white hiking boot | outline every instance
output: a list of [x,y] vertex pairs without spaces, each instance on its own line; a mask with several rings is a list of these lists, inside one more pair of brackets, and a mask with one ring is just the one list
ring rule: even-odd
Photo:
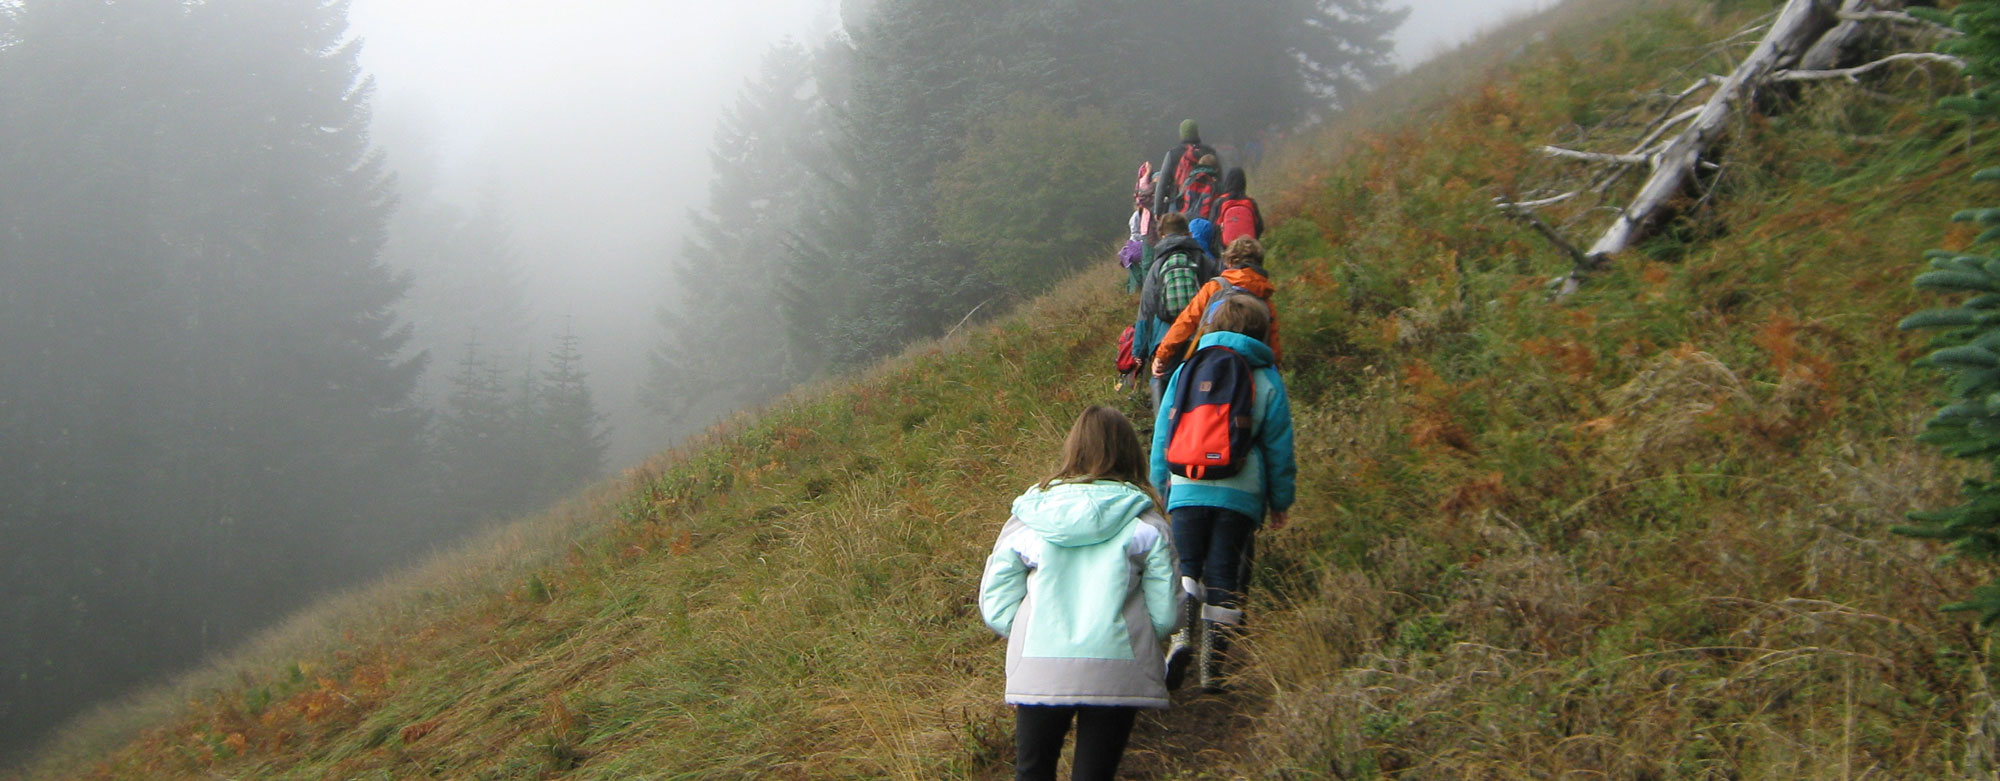
[[1201,612],[1203,629],[1199,633],[1196,666],[1198,687],[1205,693],[1218,693],[1225,690],[1223,667],[1224,658],[1231,640],[1240,632],[1243,615],[1242,611],[1215,606],[1204,606]]

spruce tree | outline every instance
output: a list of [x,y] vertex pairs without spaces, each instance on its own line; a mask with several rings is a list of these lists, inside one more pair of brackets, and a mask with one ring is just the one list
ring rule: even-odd
[[561,498],[602,474],[609,436],[604,426],[604,416],[597,411],[582,363],[580,340],[572,331],[566,331],[557,338],[533,395],[534,422],[528,438],[536,465],[532,481],[539,489],[538,503],[547,503]]
[[[409,294],[402,308],[412,327],[411,349],[437,355],[452,355],[469,335],[481,335],[483,352],[493,357],[527,355],[531,350],[530,317],[518,254],[514,251],[499,203],[490,196],[471,209],[461,208],[431,195],[404,198],[392,222],[384,250],[384,262],[413,278]],[[421,381],[421,389],[427,397],[446,393],[446,377],[431,371]],[[406,184],[410,178],[399,172],[398,181]]]
[[522,439],[518,434],[521,416],[508,394],[505,371],[484,353],[476,337],[468,341],[450,381],[444,407],[439,411],[431,460],[436,471],[437,516],[448,521],[452,534],[463,533],[481,523],[517,513],[525,496],[521,486],[525,476],[519,466]]
[[655,311],[658,333],[641,399],[655,414],[685,422],[682,430],[692,430],[745,404],[769,400],[817,365],[790,352],[785,330],[775,324],[783,313],[785,247],[809,238],[796,235],[814,175],[804,160],[809,137],[819,117],[811,55],[803,46],[786,41],[768,52],[759,74],[722,115],[710,156],[714,172],[705,208],[690,215],[690,231],[667,276],[673,302]]
[[376,259],[392,194],[367,137],[369,84],[360,77],[342,3],[307,0],[31,0],[9,6],[8,42],[0,51],[0,366],[0,479],[10,627],[0,685],[0,736],[21,740],[85,704],[225,646],[320,590],[360,578],[408,551],[398,508],[412,497],[421,415],[406,400],[422,362],[403,351],[407,334],[393,310],[407,284]]
[[1287,127],[1342,106],[1389,69],[1390,35],[1405,15],[1380,0],[1295,0],[1237,4],[1186,0],[959,2],[955,0],[872,0],[842,3],[843,34],[808,54],[795,48],[779,52],[717,134],[715,189],[669,279],[684,292],[658,314],[661,335],[645,397],[660,414],[705,421],[736,404],[760,402],[819,369],[850,369],[914,340],[942,334],[976,310],[991,314],[1049,287],[1079,260],[1122,235],[1130,172],[1139,160],[1156,160],[1182,118],[1199,116],[1208,139],[1246,142],[1268,128]]
[[[1964,480],[1961,503],[1953,507],[1908,513],[1915,525],[1897,528],[1903,534],[1946,541],[1957,556],[1989,562],[2000,558],[2000,385],[2000,257],[1979,250],[2000,240],[2000,207],[1982,207],[1960,211],[1952,220],[1979,224],[1986,228],[1966,252],[1934,250],[1926,254],[1930,269],[1915,278],[1916,287],[1962,297],[1954,305],[1917,312],[1901,322],[1901,329],[1935,329],[1934,348],[1918,364],[1936,368],[1948,375],[1946,404],[1929,420],[1918,440],[1938,447],[1945,455],[1985,465],[1985,475]],[[1964,59],[1975,87],[1969,94],[1945,99],[1940,105],[1965,115],[1969,121],[1987,125],[2000,116],[2000,95],[1993,92],[2000,73],[2000,0],[1967,0],[1948,13],[1925,9],[1912,9],[1965,34],[1939,47]],[[1988,582],[1944,610],[1974,612],[1983,626],[2000,622],[2000,582]],[[2000,168],[1987,168],[1974,175],[1975,181],[2000,181]]]

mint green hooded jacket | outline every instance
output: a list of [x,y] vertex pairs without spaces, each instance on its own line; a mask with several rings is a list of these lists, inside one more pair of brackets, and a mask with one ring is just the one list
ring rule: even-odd
[[1008,638],[1006,702],[1019,705],[1111,705],[1161,709],[1168,706],[1161,642],[1178,629],[1183,594],[1176,584],[1176,558],[1169,524],[1146,493],[1126,483],[1105,481],[1089,483],[1058,483],[1045,490],[1033,487],[1013,502],[1013,511],[986,563],[980,589],[981,614],[988,627]]

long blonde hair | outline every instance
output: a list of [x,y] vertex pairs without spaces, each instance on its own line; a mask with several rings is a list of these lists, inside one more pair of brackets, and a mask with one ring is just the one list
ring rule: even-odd
[[1135,430],[1125,415],[1114,408],[1094,404],[1082,412],[1076,420],[1064,443],[1061,463],[1055,472],[1038,485],[1044,491],[1057,482],[1078,483],[1105,480],[1124,482],[1144,491],[1158,507],[1163,504],[1148,478],[1149,456],[1141,446]]

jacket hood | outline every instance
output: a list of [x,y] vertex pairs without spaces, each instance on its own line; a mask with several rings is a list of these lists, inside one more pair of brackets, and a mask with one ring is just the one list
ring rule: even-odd
[[1025,525],[1053,544],[1064,547],[1079,547],[1101,543],[1115,536],[1152,505],[1152,499],[1140,489],[1122,482],[1101,481],[1088,483],[1058,483],[1045,490],[1038,487],[1031,488],[1014,501],[1011,512]]
[[1198,348],[1204,348],[1214,345],[1221,345],[1235,351],[1247,359],[1253,368],[1262,368],[1272,366],[1274,361],[1271,349],[1261,341],[1242,334],[1224,331],[1217,331],[1202,337],[1198,344]]
[[1258,297],[1268,301],[1276,289],[1262,269],[1252,266],[1226,269],[1219,274],[1221,279],[1237,287],[1243,288]]
[[1220,254],[1214,249],[1219,239],[1220,231],[1214,222],[1204,218],[1197,218],[1189,221],[1190,234],[1207,253],[1213,257]]
[[1222,179],[1222,191],[1227,194],[1235,196],[1243,196],[1247,188],[1247,177],[1242,167],[1232,167],[1227,170]]
[[1206,253],[1205,248],[1189,236],[1171,236],[1161,239],[1155,248],[1155,258],[1163,257],[1175,251],[1183,249],[1199,253]]

